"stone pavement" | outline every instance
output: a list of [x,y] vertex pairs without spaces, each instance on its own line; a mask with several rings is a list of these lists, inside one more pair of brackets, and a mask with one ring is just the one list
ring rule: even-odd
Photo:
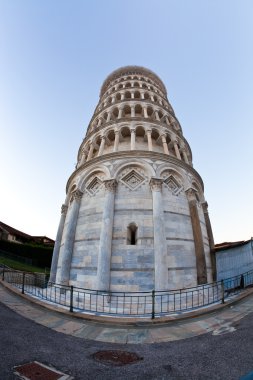
[[219,335],[236,330],[236,324],[239,320],[253,311],[253,294],[225,307],[207,314],[185,319],[172,320],[163,323],[153,324],[143,322],[130,325],[123,324],[103,323],[96,321],[89,321],[82,318],[78,318],[72,314],[67,315],[44,307],[34,303],[9,290],[0,283],[0,300],[8,307],[24,317],[56,331],[76,337],[85,339],[111,343],[130,344],[153,343],[167,342],[180,340],[208,333],[212,333],[212,335]]

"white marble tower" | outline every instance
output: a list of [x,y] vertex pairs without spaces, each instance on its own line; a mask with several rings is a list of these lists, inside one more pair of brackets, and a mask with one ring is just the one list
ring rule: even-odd
[[193,169],[191,148],[183,135],[181,127],[167,98],[166,88],[158,76],[146,68],[135,66],[127,66],[114,71],[107,77],[102,86],[99,101],[78,152],[78,163],[67,183],[67,195],[63,207],[53,255],[50,280],[59,284],[109,291],[133,291],[164,290],[189,287],[212,281],[215,271],[212,262],[213,237],[205,200],[203,183],[199,174]]

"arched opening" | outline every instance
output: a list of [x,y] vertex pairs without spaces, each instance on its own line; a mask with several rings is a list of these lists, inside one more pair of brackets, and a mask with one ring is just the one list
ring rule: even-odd
[[134,87],[139,87],[139,83],[138,82],[134,82]]
[[120,131],[121,132],[121,136],[124,138],[129,138],[130,136],[130,130],[128,126],[124,126]]
[[137,243],[137,232],[138,228],[136,224],[134,223],[130,223],[127,228],[127,245],[136,245]]
[[116,97],[116,101],[120,101],[121,99],[121,94],[119,93],[117,93]]
[[127,82],[125,86],[125,88],[127,88],[131,87],[131,83],[129,82]]
[[135,116],[137,117],[141,117],[142,115],[142,108],[139,104],[135,106]]
[[153,113],[153,109],[150,107],[148,107],[147,110],[148,117],[151,117]]
[[125,99],[131,99],[131,94],[128,90],[125,94]]
[[128,106],[125,106],[123,111],[124,113],[124,117],[131,117],[131,110],[130,106],[126,105]]
[[144,99],[146,99],[146,100],[150,98],[148,93],[146,91],[144,94]]
[[145,129],[141,126],[137,126],[136,129],[136,137],[144,137],[145,135]]
[[114,117],[114,118],[118,118],[119,111],[118,108],[114,108],[113,111],[113,113],[112,113]]
[[158,115],[160,119],[161,120],[163,116],[163,114],[159,109],[158,114]]
[[139,91],[135,91],[134,94],[134,98],[136,99],[140,99],[141,96]]

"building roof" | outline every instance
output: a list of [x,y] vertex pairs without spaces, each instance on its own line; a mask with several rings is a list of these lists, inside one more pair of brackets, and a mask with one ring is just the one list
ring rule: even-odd
[[19,236],[23,238],[30,239],[32,238],[32,236],[27,234],[12,227],[0,221],[0,229],[1,229],[13,235]]
[[228,242],[225,242],[217,244],[215,244],[215,250],[216,252],[219,251],[233,248],[247,244],[250,240],[245,240],[247,241]]
[[47,241],[48,239],[49,243],[53,243],[56,242],[52,239],[45,236],[34,236],[27,234],[12,227],[0,221],[0,230],[3,230],[8,233],[17,237],[19,237],[27,240],[36,242],[40,242],[46,239]]

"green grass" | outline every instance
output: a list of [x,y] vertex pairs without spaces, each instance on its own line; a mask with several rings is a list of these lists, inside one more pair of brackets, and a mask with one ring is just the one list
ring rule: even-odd
[[[45,269],[38,267],[34,266],[24,263],[19,262],[12,259],[1,257],[0,258],[0,264],[4,264],[13,269],[29,272],[36,272],[45,273]],[[49,274],[50,272],[49,268],[46,268],[46,273]]]

